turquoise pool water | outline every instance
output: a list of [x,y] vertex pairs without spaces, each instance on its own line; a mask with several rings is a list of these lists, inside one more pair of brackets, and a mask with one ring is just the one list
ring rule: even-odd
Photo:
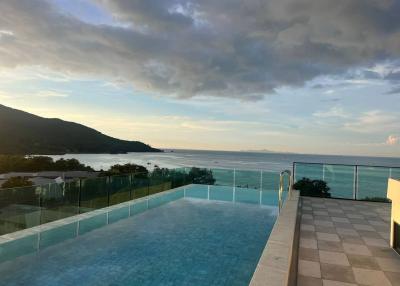
[[[79,236],[67,235],[76,232],[76,225],[68,226],[49,236],[42,234],[39,244],[44,243],[40,250],[0,263],[1,283],[5,285],[193,285],[248,285],[276,219],[277,209],[272,200],[277,193],[262,194],[249,190],[241,189],[230,192],[226,189],[210,188],[199,186],[193,186],[185,191],[186,195],[181,191],[137,204],[126,214],[126,208],[107,214],[108,225],[104,222],[106,217],[99,215],[79,224]],[[35,245],[36,241],[25,241],[24,246]]]

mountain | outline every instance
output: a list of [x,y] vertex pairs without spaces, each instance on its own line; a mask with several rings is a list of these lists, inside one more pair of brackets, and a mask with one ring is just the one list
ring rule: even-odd
[[64,121],[60,119],[50,119],[41,117],[25,112],[7,107],[0,104],[0,154],[54,154],[77,153],[115,153],[138,152],[162,152],[161,150],[153,148],[139,141],[127,141],[114,138],[103,134],[93,129],[80,124]]

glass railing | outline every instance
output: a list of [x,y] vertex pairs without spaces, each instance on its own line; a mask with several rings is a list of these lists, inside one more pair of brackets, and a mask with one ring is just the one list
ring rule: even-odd
[[400,167],[391,167],[352,165],[313,163],[294,162],[293,166],[295,183],[305,178],[312,180],[321,180],[325,182],[329,188],[330,197],[334,198],[338,198],[358,200],[381,201],[387,201],[386,196],[388,180],[390,178],[400,178]]
[[210,169],[189,167],[174,169],[156,169],[150,173],[130,174],[83,179],[59,184],[55,183],[45,185],[6,189],[0,189],[0,235],[32,227],[60,219],[151,195],[183,186],[192,185],[192,187],[187,189],[187,196],[219,200],[242,202],[256,202],[262,204],[277,205],[277,193],[279,186],[279,174],[274,172],[227,169]]

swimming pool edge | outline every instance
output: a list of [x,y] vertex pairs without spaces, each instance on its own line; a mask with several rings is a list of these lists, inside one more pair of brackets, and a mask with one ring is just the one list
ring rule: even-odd
[[297,261],[299,237],[299,192],[293,189],[291,197],[288,197],[275,223],[252,278],[249,285],[252,286],[290,286],[296,284],[297,270]]

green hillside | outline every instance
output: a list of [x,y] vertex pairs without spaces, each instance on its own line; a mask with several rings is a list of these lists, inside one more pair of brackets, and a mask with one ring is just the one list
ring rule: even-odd
[[77,153],[115,153],[138,152],[162,152],[160,150],[138,141],[127,141],[114,138],[101,133],[93,129],[77,123],[64,121],[60,119],[50,119],[41,117],[25,112],[0,105],[0,154],[54,154]]

